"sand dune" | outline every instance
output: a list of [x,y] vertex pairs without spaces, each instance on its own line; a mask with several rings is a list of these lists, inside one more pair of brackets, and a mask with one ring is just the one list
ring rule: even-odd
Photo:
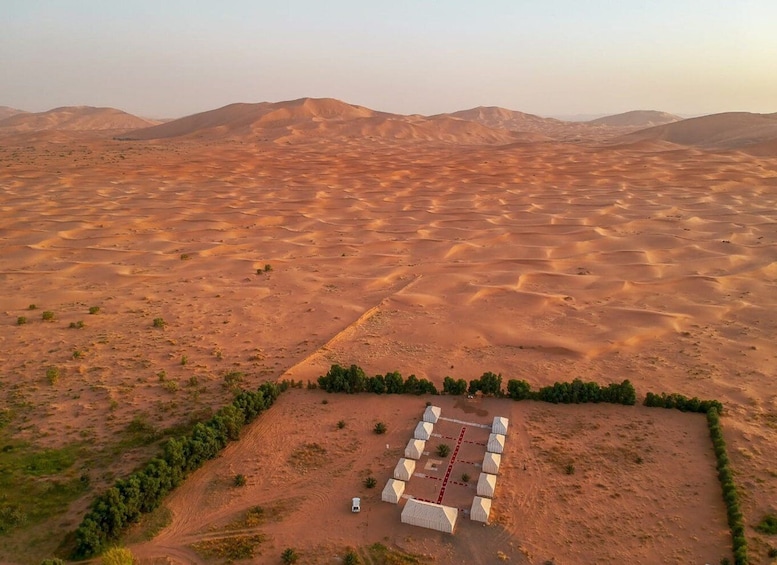
[[53,130],[78,131],[113,130],[127,130],[152,125],[157,122],[144,119],[113,108],[101,108],[84,106],[76,107],[62,107],[39,113],[20,113],[0,120],[0,132],[5,133],[35,132]]
[[129,139],[159,139],[175,137],[249,138],[282,142],[338,138],[382,139],[412,141],[441,141],[465,143],[506,143],[520,138],[507,132],[495,130],[479,124],[446,116],[427,117],[419,116],[407,116],[378,112],[332,99],[303,99],[276,103],[234,104],[215,110],[193,115],[154,127],[131,132],[125,136]]
[[731,112],[689,119],[644,130],[623,136],[617,140],[626,142],[645,141],[666,141],[681,145],[694,146],[709,149],[745,149],[750,146],[760,147],[762,152],[771,148],[771,144],[777,139],[777,117],[773,114],[768,115],[742,112]]
[[602,125],[620,127],[639,127],[644,128],[676,122],[684,118],[666,112],[637,110],[590,120],[588,123],[592,125]]
[[0,106],[0,121],[15,115],[27,113],[24,111],[9,107],[5,106]]

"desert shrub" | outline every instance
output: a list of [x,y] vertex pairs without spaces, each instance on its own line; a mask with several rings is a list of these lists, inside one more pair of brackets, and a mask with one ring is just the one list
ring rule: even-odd
[[468,389],[468,394],[474,394],[479,391],[484,395],[500,397],[502,394],[502,378],[501,374],[498,375],[491,372],[486,372],[478,379],[474,379],[470,381]]
[[338,429],[342,429],[346,427],[346,422],[343,420],[339,420],[337,423],[337,427]]
[[369,489],[373,488],[377,485],[377,481],[374,477],[370,476],[364,479],[364,486]]
[[554,403],[597,403],[601,402],[628,405],[634,405],[636,401],[636,392],[629,380],[624,380],[620,384],[612,383],[603,387],[594,382],[583,382],[580,378],[566,383],[557,382],[550,386],[543,387],[536,391],[531,390],[530,386],[526,381],[510,379],[507,386],[508,395],[515,400],[523,400],[528,399]]
[[570,475],[571,475],[575,473],[575,466],[573,463],[569,463],[565,465],[564,470],[565,474]]
[[69,325],[69,328],[74,329],[81,329],[86,326],[85,325],[83,321],[79,321],[75,322],[71,322]]
[[471,479],[470,475],[467,473],[463,473],[461,476],[461,481],[465,483],[468,483]]
[[65,565],[65,561],[59,558],[48,558],[42,560],[39,565]]
[[35,310],[37,309],[37,305],[35,304],[30,304],[28,307],[29,310]]
[[226,388],[233,389],[237,387],[243,381],[244,373],[237,371],[232,371],[225,374],[223,378],[223,386]]
[[100,307],[96,306],[93,306],[89,308],[89,313],[90,315],[94,315],[100,312]]
[[768,557],[773,559],[777,557],[777,548],[770,546],[768,549],[767,553]]
[[439,444],[437,447],[436,452],[438,456],[442,457],[446,457],[450,454],[451,450],[450,446],[446,444]]
[[272,265],[270,264],[265,264],[264,267],[264,272],[271,272],[273,269]]
[[27,318],[24,316],[19,316],[17,319],[17,325],[23,325],[27,323]]
[[239,487],[245,486],[247,484],[247,480],[244,474],[238,474],[234,476],[233,482],[234,486]]
[[188,357],[186,355],[182,355],[180,363],[183,366],[187,365],[188,361]]
[[182,253],[179,258],[183,261],[191,259],[191,258],[190,254],[186,253]]
[[373,430],[375,434],[381,435],[386,433],[387,429],[387,427],[385,423],[381,422],[377,422],[374,426]]
[[72,355],[73,359],[77,359],[75,360],[81,359],[84,357],[84,353],[83,352],[79,350],[75,350]]
[[42,319],[45,321],[52,321],[55,317],[55,315],[53,311],[44,311],[42,314]]
[[298,561],[299,557],[295,550],[291,548],[287,548],[282,552],[281,557],[282,562],[286,565],[290,565]]
[[158,328],[163,328],[167,325],[164,319],[160,317],[153,319],[153,327]]
[[343,565],[361,565],[361,560],[356,552],[350,549],[348,549],[343,558]]
[[55,385],[58,381],[60,377],[60,373],[59,368],[54,366],[49,366],[46,371],[46,377],[51,385]]
[[764,534],[771,535],[777,534],[777,515],[767,514],[761,520],[756,527],[756,530]]
[[114,547],[107,550],[101,557],[101,561],[103,565],[134,565],[134,557],[129,549],[118,547]]

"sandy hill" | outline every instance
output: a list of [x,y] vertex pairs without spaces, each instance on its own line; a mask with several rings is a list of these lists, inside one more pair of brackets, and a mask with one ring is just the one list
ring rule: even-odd
[[12,116],[20,114],[24,114],[27,112],[13,108],[5,106],[0,106],[0,120],[3,120]]
[[474,143],[504,143],[516,140],[516,136],[506,131],[501,131],[476,123],[444,115],[431,117],[402,115],[379,112],[333,99],[302,98],[297,100],[274,103],[232,104],[218,109],[196,114],[156,126],[137,130],[127,134],[125,138],[144,140],[179,137],[202,138],[230,137],[282,141],[328,138],[363,138]]
[[39,113],[20,113],[0,120],[0,131],[24,132],[57,130],[78,131],[124,130],[146,127],[158,122],[144,119],[114,108],[102,108],[86,106],[75,107],[62,107]]
[[758,114],[743,112],[730,112],[688,119],[639,131],[619,137],[618,141],[626,142],[649,141],[666,141],[681,145],[694,146],[707,149],[744,149],[750,146],[771,147],[777,139],[777,114]]
[[597,126],[602,125],[616,127],[637,127],[644,128],[666,124],[680,121],[684,118],[665,112],[636,110],[609,116],[605,116],[600,118],[588,121],[587,123]]
[[564,123],[558,119],[540,117],[535,115],[498,107],[480,107],[460,111],[449,114],[449,116],[482,124],[490,128],[505,129],[514,131],[543,133]]

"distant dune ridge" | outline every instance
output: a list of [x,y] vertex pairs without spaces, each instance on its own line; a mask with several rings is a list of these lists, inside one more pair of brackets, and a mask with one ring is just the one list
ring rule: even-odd
[[85,106],[62,107],[39,113],[17,113],[0,120],[0,130],[10,130],[14,132],[26,132],[56,130],[78,131],[123,130],[135,129],[154,125],[158,122],[141,118],[117,109]]
[[684,118],[676,115],[664,112],[649,110],[636,110],[614,115],[601,117],[587,122],[592,125],[602,125],[620,127],[638,127],[643,128],[666,124],[680,121]]
[[561,142],[606,142],[617,145],[665,146],[673,144],[711,150],[740,150],[759,155],[777,155],[777,114],[761,114],[734,112],[687,119],[669,113],[651,110],[636,110],[583,122],[570,122],[493,106],[484,106],[433,116],[395,114],[378,111],[330,98],[302,98],[283,102],[238,103],[164,122],[145,119],[116,109],[84,106],[56,108],[45,112],[29,113],[0,105],[0,134],[56,133],[99,131],[122,131],[116,138],[126,140],[156,140],[176,138],[201,139],[219,139],[224,138],[282,143],[364,139],[374,141],[438,142],[471,145],[506,145],[514,143]]
[[639,131],[622,136],[618,141],[628,142],[651,141],[667,141],[675,144],[710,149],[738,149],[751,148],[757,150],[762,147],[774,146],[777,141],[777,114],[760,114],[741,112],[730,112],[688,119]]
[[27,112],[13,108],[6,106],[0,106],[0,121],[10,117],[19,114],[23,114]]

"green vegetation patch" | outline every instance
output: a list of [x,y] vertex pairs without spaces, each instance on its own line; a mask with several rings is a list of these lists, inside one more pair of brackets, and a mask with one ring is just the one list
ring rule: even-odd
[[418,556],[387,547],[380,543],[374,543],[368,547],[368,554],[373,563],[380,565],[420,565],[428,562]]
[[265,536],[258,534],[253,535],[246,535],[203,540],[192,544],[191,548],[202,557],[208,559],[218,559],[226,561],[245,559],[255,557],[258,546],[265,540]]
[[13,440],[0,436],[0,510],[0,534],[6,534],[18,527],[36,524],[54,515],[65,511],[68,505],[88,489],[89,479],[87,475],[79,476],[73,468],[75,463],[82,454],[83,446],[79,444],[71,444],[58,449],[39,449],[29,443]]
[[771,535],[777,534],[777,515],[767,514],[762,519],[756,527],[756,530],[764,534]]

